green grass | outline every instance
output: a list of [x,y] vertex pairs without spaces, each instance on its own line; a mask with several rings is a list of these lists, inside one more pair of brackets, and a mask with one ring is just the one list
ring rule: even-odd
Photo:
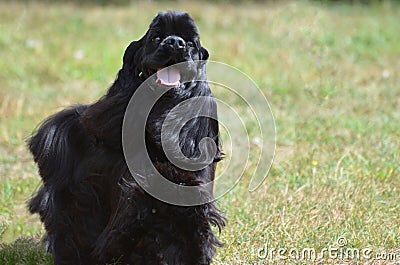
[[45,252],[45,249],[39,244],[37,239],[29,238],[19,238],[12,244],[4,244],[0,245],[0,260],[1,264],[9,264],[44,265],[49,265],[53,264],[52,258],[50,254]]
[[[220,236],[225,246],[219,250],[214,264],[250,264],[258,259],[254,253],[268,241],[271,247],[296,248],[313,247],[319,250],[332,244],[341,236],[347,237],[349,246],[391,252],[400,252],[400,165],[400,44],[400,5],[390,2],[368,5],[326,5],[305,1],[283,4],[221,4],[186,2],[160,3],[145,2],[123,7],[58,4],[22,3],[0,3],[0,238],[3,243],[0,247],[0,264],[51,264],[36,239],[44,233],[37,216],[30,216],[25,209],[26,202],[38,187],[39,177],[24,142],[38,123],[47,116],[70,104],[92,102],[102,95],[113,80],[120,66],[123,52],[129,42],[142,36],[152,18],[159,10],[172,9],[188,11],[194,18],[199,28],[204,46],[210,51],[211,59],[233,65],[252,77],[269,99],[277,123],[277,147],[276,158],[269,175],[261,187],[254,194],[247,191],[248,177],[218,203],[230,222]],[[14,241],[18,238],[29,236],[33,239]]]

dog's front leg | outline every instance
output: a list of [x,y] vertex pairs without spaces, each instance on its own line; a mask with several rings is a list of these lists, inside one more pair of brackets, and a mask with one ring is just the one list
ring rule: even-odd
[[140,233],[143,223],[138,216],[140,216],[136,203],[129,195],[122,192],[119,201],[118,206],[110,218],[109,222],[96,241],[92,255],[97,262],[96,264],[104,264],[117,261],[126,264],[130,257],[128,257],[136,245],[140,243]]

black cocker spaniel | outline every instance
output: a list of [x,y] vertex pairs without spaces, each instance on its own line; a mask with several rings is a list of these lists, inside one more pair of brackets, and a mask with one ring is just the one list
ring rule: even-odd
[[[134,178],[123,153],[122,129],[125,113],[130,99],[147,78],[155,78],[158,86],[168,89],[155,104],[147,118],[144,134],[148,157],[159,173],[171,182],[185,186],[198,186],[213,181],[216,164],[221,158],[218,134],[218,122],[214,119],[203,116],[191,119],[179,132],[179,147],[188,159],[200,156],[199,146],[202,138],[209,138],[213,140],[217,149],[211,163],[198,170],[182,169],[169,161],[160,142],[161,127],[166,116],[176,105],[188,99],[200,96],[212,97],[207,81],[196,75],[205,74],[205,61],[209,56],[207,50],[201,46],[196,26],[188,14],[170,11],[159,13],[153,20],[148,31],[140,40],[132,42],[125,51],[122,68],[105,96],[92,105],[78,105],[55,114],[46,120],[29,140],[29,148],[38,166],[43,185],[29,203],[30,213],[39,213],[46,230],[45,243],[48,251],[52,253],[55,264],[84,265],[107,264],[111,263],[141,265],[205,265],[211,263],[217,246],[221,245],[211,227],[215,226],[220,230],[226,223],[212,200],[212,191],[204,189],[204,196],[211,198],[208,203],[189,206],[180,206],[161,201],[147,193]],[[215,116],[216,103],[212,99],[206,110]],[[166,67],[184,62],[188,69],[184,73],[182,69]],[[186,76],[186,83],[182,79],[189,72],[191,76]],[[135,138],[135,131],[129,132]]]

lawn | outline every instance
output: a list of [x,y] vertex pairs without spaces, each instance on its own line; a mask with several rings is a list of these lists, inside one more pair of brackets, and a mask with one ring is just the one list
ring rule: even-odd
[[[338,245],[338,239],[346,240],[346,247],[371,250],[373,254],[388,253],[383,263],[400,262],[400,76],[400,4],[387,1],[369,5],[326,4],[304,1],[275,4],[235,4],[203,2],[155,2],[147,1],[124,6],[111,6],[38,3],[0,2],[0,243],[0,264],[51,264],[49,256],[45,255],[41,246],[36,243],[43,233],[38,217],[29,215],[25,204],[40,184],[37,170],[25,145],[26,140],[39,122],[49,115],[71,104],[92,102],[104,94],[119,69],[123,52],[129,42],[142,36],[156,13],[161,10],[173,9],[188,11],[195,20],[201,33],[203,45],[209,50],[212,60],[227,63],[241,70],[254,80],[266,96],[274,114],[276,125],[276,156],[268,176],[259,189],[254,192],[248,192],[249,175],[246,170],[243,180],[227,195],[217,201],[229,221],[219,238],[226,244],[218,252],[214,264],[268,264],[259,248],[294,249],[314,248],[318,251]],[[250,155],[249,170],[254,169],[256,156]],[[328,263],[340,262],[339,258],[324,259]],[[275,257],[277,264],[288,262]],[[312,262],[292,259],[290,262]]]

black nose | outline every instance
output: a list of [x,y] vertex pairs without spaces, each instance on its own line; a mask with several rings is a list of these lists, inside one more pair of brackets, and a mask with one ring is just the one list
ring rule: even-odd
[[169,47],[177,50],[180,49],[184,49],[186,45],[186,43],[181,37],[175,36],[168,36],[168,37],[164,39],[162,44]]

